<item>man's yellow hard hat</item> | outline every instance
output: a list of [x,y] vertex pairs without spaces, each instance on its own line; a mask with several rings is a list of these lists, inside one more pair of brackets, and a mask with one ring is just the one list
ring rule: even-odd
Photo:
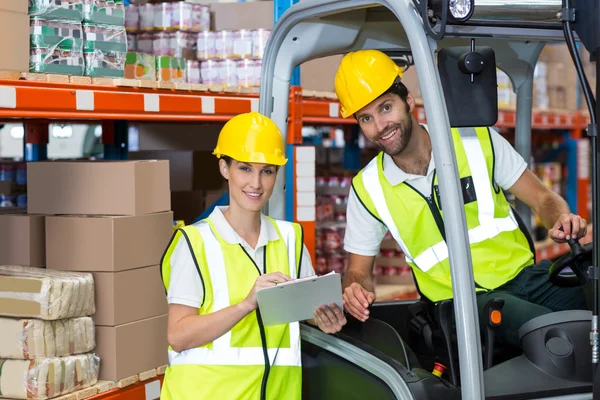
[[341,114],[344,119],[352,115],[373,101],[389,89],[398,77],[402,77],[403,70],[388,56],[379,50],[362,50],[345,54],[335,75],[335,91],[341,104]]
[[220,132],[217,145],[213,152],[217,157],[228,156],[240,162],[268,164],[280,166],[286,164],[285,148],[282,134],[277,126],[271,119],[256,112],[251,112],[238,115],[229,120],[224,126]]

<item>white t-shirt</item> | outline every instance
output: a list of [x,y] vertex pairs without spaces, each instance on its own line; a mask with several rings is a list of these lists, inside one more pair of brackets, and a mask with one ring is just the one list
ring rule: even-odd
[[[351,190],[348,200],[347,213],[347,223],[344,241],[344,248],[347,252],[367,256],[376,256],[380,250],[381,243],[387,232],[387,228],[367,211],[358,198],[355,192]],[[518,152],[495,130],[490,128],[492,145],[494,150],[494,177],[497,183],[502,189],[507,190],[512,187],[527,168],[527,164]],[[435,165],[432,153],[427,176],[409,174],[400,169],[389,155],[385,154],[383,164],[385,177],[391,185],[395,186],[406,181],[410,183],[413,187],[426,197],[430,197]],[[427,125],[422,125],[426,130]]]
[[[167,295],[168,304],[179,304],[197,308],[201,306],[204,293],[202,283],[186,240],[179,240],[170,258],[171,268],[170,284]],[[277,231],[269,220],[261,213],[261,227],[257,244],[254,249],[236,233],[226,219],[223,214],[227,207],[215,207],[209,218],[223,239],[229,244],[240,244],[256,264],[259,269],[264,273],[264,251],[268,242],[279,238]],[[301,262],[300,277],[306,277],[316,275],[310,257],[305,245]]]

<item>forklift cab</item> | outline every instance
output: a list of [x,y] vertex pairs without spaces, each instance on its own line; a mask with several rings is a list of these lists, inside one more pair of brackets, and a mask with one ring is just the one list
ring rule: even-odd
[[[520,329],[524,354],[484,370],[472,267],[462,196],[450,128],[495,125],[497,115],[496,66],[508,74],[517,93],[516,132],[516,150],[528,161],[530,157],[533,73],[539,55],[546,42],[572,40],[566,33],[575,15],[567,0],[497,2],[490,0],[304,0],[294,5],[279,19],[270,36],[263,60],[260,93],[259,112],[273,119],[285,136],[287,132],[288,104],[291,76],[295,67],[312,59],[363,49],[376,49],[399,56],[411,56],[418,76],[438,174],[453,286],[452,306],[456,328],[457,349],[461,385],[435,375],[421,361],[406,342],[407,302],[377,304],[366,324],[352,321],[337,335],[327,335],[312,326],[301,325],[305,398],[448,399],[591,398],[593,361],[590,340],[592,312],[557,312],[532,320]],[[275,218],[284,218],[285,168],[281,168],[279,179],[266,211]],[[575,1],[578,15],[577,38],[595,31],[587,24],[596,17],[593,2]],[[530,220],[530,209],[519,203],[516,211],[525,222]],[[580,256],[566,260],[555,268],[558,274]],[[584,255],[590,264],[592,248],[573,250]],[[596,48],[587,44],[591,54]],[[575,277],[564,278],[572,283]]]

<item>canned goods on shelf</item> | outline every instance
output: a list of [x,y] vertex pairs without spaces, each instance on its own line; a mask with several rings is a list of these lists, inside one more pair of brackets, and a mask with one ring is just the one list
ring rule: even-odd
[[260,86],[261,82],[262,64],[262,60],[255,60],[254,63],[254,74],[255,86]]
[[153,54],[157,56],[166,56],[170,55],[171,36],[169,32],[157,32],[153,34]]
[[245,29],[233,31],[233,54],[235,58],[246,58],[252,56],[252,31]]
[[255,75],[254,77],[255,69],[255,64],[254,60],[248,59],[242,59],[236,61],[237,86],[250,87],[255,85]]
[[216,47],[216,58],[223,59],[229,59],[233,57],[233,32],[226,30],[216,32],[215,49]]
[[145,4],[138,7],[139,19],[139,29],[143,31],[151,31],[154,29],[155,17],[155,4]]
[[137,35],[137,45],[136,43],[137,52],[147,54],[154,54],[154,37],[152,33],[146,32]]
[[192,34],[182,31],[174,31],[176,32],[171,32],[169,37],[170,41],[169,48],[169,55],[180,58],[190,58],[187,52],[188,48],[191,53],[194,44],[194,40],[192,38]]
[[174,7],[174,3],[159,3],[155,4],[154,13],[154,30],[169,30],[173,28],[172,20]]
[[127,47],[129,52],[136,52],[137,50],[137,38],[136,34],[130,33],[128,33],[127,36]]
[[265,29],[258,29],[252,31],[252,56],[256,58],[263,58],[266,45],[268,39],[272,31]]
[[237,78],[236,65],[236,61],[229,59],[219,61],[219,84],[225,86],[238,86]]
[[27,194],[20,194],[16,197],[17,207],[22,208],[26,208],[27,206],[27,201],[28,197]]
[[17,203],[16,198],[16,196],[11,194],[0,194],[0,208],[9,208],[16,207]]
[[15,166],[12,164],[3,164],[1,165],[0,166],[0,181],[12,181],[12,182],[16,181],[15,172]]
[[193,31],[203,31],[210,29],[211,16],[210,18],[210,7],[205,5],[197,4],[193,4]]
[[219,85],[219,61],[213,60],[206,60],[201,62],[200,68],[201,70],[201,74],[202,84],[211,85]]
[[193,84],[198,84],[202,83],[201,72],[200,61],[190,60],[186,60],[186,82]]
[[173,3],[173,7],[171,15],[170,25],[169,25],[168,29],[181,30],[192,30],[193,26],[193,6],[191,3],[181,2]]
[[198,33],[197,38],[197,59],[202,60],[212,59],[216,57],[216,36],[215,32],[209,31],[203,31]]
[[139,10],[137,5],[133,4],[129,5],[125,8],[125,27],[128,32],[135,32],[139,30],[140,18],[141,20]]

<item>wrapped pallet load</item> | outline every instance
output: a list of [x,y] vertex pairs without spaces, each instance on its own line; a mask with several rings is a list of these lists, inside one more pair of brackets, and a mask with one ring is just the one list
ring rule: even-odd
[[93,276],[89,273],[67,272],[20,266],[0,266],[0,397],[18,399],[46,399],[84,389],[97,383],[100,359],[92,351],[96,348],[95,327],[91,317],[95,312],[94,287]]

